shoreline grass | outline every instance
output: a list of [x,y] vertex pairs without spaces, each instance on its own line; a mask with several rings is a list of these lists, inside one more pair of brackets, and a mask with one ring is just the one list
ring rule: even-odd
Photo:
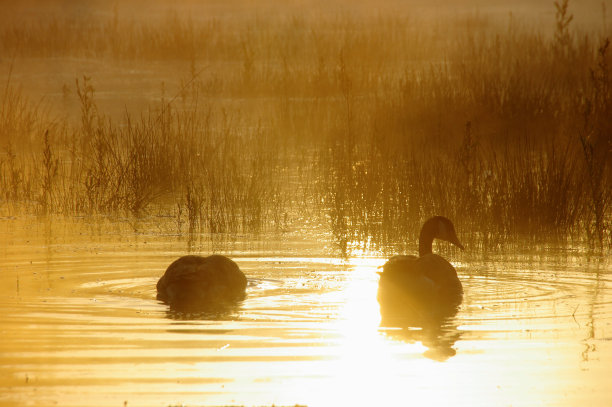
[[[195,20],[172,14],[158,26],[148,21],[127,21],[116,15],[64,24],[57,14],[21,28],[0,30],[0,48],[19,57],[80,56],[93,44],[89,58],[143,61],[158,59],[184,61],[191,71],[176,97],[153,104],[138,117],[111,118],[98,110],[92,78],[77,78],[76,87],[81,109],[80,124],[53,117],[38,105],[27,101],[9,79],[4,90],[0,119],[0,185],[3,210],[69,214],[121,213],[139,217],[155,206],[162,206],[192,233],[282,229],[311,217],[325,217],[342,253],[355,246],[396,247],[417,234],[422,220],[436,213],[451,217],[459,229],[471,232],[483,245],[493,247],[516,236],[584,239],[603,249],[612,245],[612,147],[609,27],[578,31],[573,26],[571,6],[566,0],[555,3],[555,25],[537,29],[521,25],[512,17],[503,24],[483,16],[468,21],[463,17],[432,22],[402,15],[355,16],[322,14],[317,20],[311,16]],[[82,34],[72,42],[62,42],[76,32]]]

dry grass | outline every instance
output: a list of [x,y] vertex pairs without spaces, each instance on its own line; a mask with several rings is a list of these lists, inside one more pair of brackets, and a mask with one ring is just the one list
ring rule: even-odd
[[179,217],[187,210],[188,227],[192,231],[260,230],[269,220],[274,221],[283,208],[278,191],[276,141],[259,128],[251,129],[233,116],[210,105],[202,105],[195,98],[179,109],[174,103],[163,101],[158,108],[149,110],[136,119],[127,116],[120,125],[99,112],[95,103],[95,91],[88,77],[76,81],[81,104],[81,122],[78,126],[55,127],[40,134],[17,154],[13,148],[12,137],[8,136],[7,152],[0,165],[5,205],[17,205],[37,213],[82,214],[128,214],[132,216],[143,216],[154,207],[165,206],[167,212]]
[[338,122],[347,122],[336,134],[323,168],[331,167],[326,196],[333,228],[341,248],[345,251],[350,243],[382,245],[405,241],[401,236],[417,236],[422,220],[435,213],[448,215],[458,223],[459,229],[476,232],[485,245],[496,245],[512,236],[548,239],[551,235],[579,238],[585,231],[592,244],[608,248],[611,241],[612,155],[612,132],[610,126],[610,88],[608,39],[596,40],[587,35],[580,36],[569,29],[571,18],[565,2],[557,5],[557,32],[547,37],[535,32],[515,31],[511,25],[506,31],[480,33],[466,32],[450,52],[446,61],[407,69],[392,91],[376,96],[365,110],[357,96],[347,95],[342,85],[352,81],[340,80],[338,86],[347,99],[346,114],[338,114]]
[[268,224],[285,227],[288,213],[299,220],[323,210],[343,252],[356,244],[394,248],[416,233],[423,219],[433,214],[445,214],[483,243],[494,246],[512,236],[556,236],[586,239],[604,248],[612,241],[610,212],[612,184],[610,78],[609,28],[580,31],[572,27],[571,7],[564,1],[556,3],[556,23],[549,28],[534,29],[511,18],[501,24],[480,14],[433,20],[400,14],[297,14],[197,20],[172,13],[155,21],[123,19],[119,13],[104,17],[90,15],[75,19],[54,15],[0,30],[0,51],[19,58],[80,57],[118,61],[182,61],[190,66],[191,77],[184,81],[179,97],[156,104],[139,117],[109,118],[97,109],[91,80],[79,79],[77,88],[81,107],[81,124],[51,121],[7,83],[0,124],[5,152],[0,163],[4,207],[28,204],[40,212],[145,214],[152,206],[165,206],[181,224],[198,231],[253,230]]

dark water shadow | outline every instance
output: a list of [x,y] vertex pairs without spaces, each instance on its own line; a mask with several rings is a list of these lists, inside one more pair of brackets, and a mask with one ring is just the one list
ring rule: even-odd
[[455,343],[461,338],[462,332],[458,330],[453,318],[449,318],[444,320],[429,324],[425,324],[421,326],[407,325],[393,327],[401,329],[389,330],[385,332],[386,336],[392,339],[410,343],[421,342],[424,346],[428,348],[422,355],[435,361],[444,362],[457,354],[454,348]]
[[407,303],[403,302],[401,307],[397,306],[391,306],[387,303],[383,302],[380,307],[382,328],[400,328],[386,330],[385,334],[390,338],[410,343],[419,342],[429,349],[422,354],[427,358],[442,362],[456,355],[455,344],[462,337],[462,332],[457,329],[458,325],[455,318],[458,311],[458,303],[421,304],[417,302]]
[[188,302],[177,302],[169,303],[162,301],[161,302],[167,305],[166,318],[179,321],[200,320],[220,321],[237,320],[244,300],[239,300],[230,302],[216,303]]

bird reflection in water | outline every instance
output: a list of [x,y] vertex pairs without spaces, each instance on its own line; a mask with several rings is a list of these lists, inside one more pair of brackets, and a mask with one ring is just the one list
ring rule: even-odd
[[459,340],[462,334],[457,328],[457,324],[454,317],[457,312],[457,307],[453,312],[449,312],[446,316],[427,314],[413,310],[404,310],[403,315],[399,315],[396,311],[381,307],[381,327],[391,329],[385,329],[384,332],[386,336],[393,339],[411,343],[419,342],[428,349],[422,354],[427,358],[438,361],[445,361],[457,354],[454,348],[455,343]]
[[225,321],[235,320],[237,319],[242,306],[242,301],[235,301],[230,303],[214,304],[207,303],[187,304],[183,304],[169,303],[166,312],[166,318],[174,320],[182,320],[187,321],[192,320]]

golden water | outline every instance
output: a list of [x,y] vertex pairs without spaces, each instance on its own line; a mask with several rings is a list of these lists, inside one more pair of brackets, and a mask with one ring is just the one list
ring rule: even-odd
[[[265,237],[238,236],[191,241],[166,231],[159,222],[137,225],[124,223],[5,218],[0,225],[0,406],[53,406],[283,405],[300,403],[312,406],[342,405],[503,406],[612,406],[612,264],[608,258],[576,250],[526,250],[484,257],[469,250],[451,255],[467,293],[458,315],[437,331],[382,329],[376,300],[377,270],[384,257],[354,257],[341,261],[322,237],[299,233]],[[234,258],[249,278],[248,296],[238,311],[219,320],[179,318],[155,299],[155,283],[170,262],[189,251],[199,253],[221,252]]]

